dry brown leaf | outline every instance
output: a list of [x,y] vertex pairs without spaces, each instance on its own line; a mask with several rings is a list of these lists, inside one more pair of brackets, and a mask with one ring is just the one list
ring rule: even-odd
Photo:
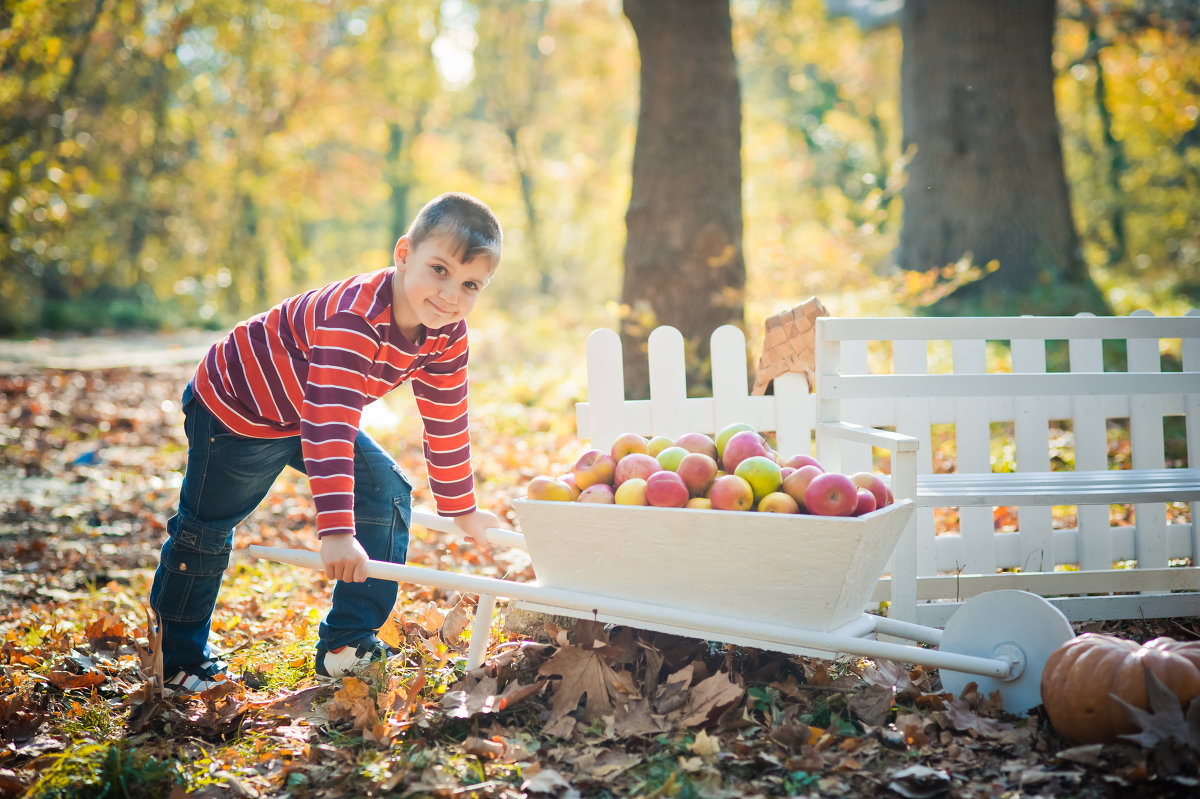
[[553,687],[554,695],[550,717],[551,724],[575,711],[581,699],[586,696],[584,720],[589,721],[613,713],[613,703],[608,686],[617,679],[612,669],[596,651],[573,646],[561,647],[539,670],[539,674],[548,677],[561,676],[561,681]]
[[969,731],[984,737],[996,737],[1000,735],[1006,730],[1011,729],[1012,725],[1000,722],[995,719],[985,718],[979,715],[962,699],[955,699],[946,703],[944,711],[934,713],[934,718],[944,725],[959,731]]
[[469,625],[469,618],[464,609],[465,600],[460,600],[445,616],[442,624],[438,632],[442,640],[449,645],[454,645],[458,640],[462,632]]
[[365,681],[355,677],[345,677],[342,681],[342,686],[324,707],[332,721],[351,720],[355,728],[361,729],[368,723],[376,723],[378,714],[377,708],[369,693],[369,687]]
[[879,726],[885,723],[893,706],[895,695],[891,686],[876,684],[869,684],[853,694],[850,698],[848,704],[850,710],[862,723],[872,726]]
[[676,726],[684,727],[699,726],[707,723],[743,697],[744,691],[742,687],[734,682],[726,672],[716,672],[693,687]]
[[80,674],[75,674],[55,669],[47,674],[47,678],[53,685],[61,690],[69,690],[94,687],[103,683],[108,679],[103,673],[95,670],[90,670]]

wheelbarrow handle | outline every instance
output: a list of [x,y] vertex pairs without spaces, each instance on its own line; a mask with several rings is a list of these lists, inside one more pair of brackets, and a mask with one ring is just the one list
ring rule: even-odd
[[[461,531],[457,526],[452,518],[442,517],[428,511],[415,508],[412,511],[412,522],[427,528],[441,532],[460,535]],[[490,528],[486,530],[487,540],[494,545],[503,546],[525,550],[526,546],[524,535],[515,531],[499,528]]]

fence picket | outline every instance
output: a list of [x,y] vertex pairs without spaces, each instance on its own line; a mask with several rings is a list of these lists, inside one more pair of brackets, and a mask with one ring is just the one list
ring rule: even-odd
[[[1076,470],[1103,470],[1108,468],[1106,437],[1107,420],[1103,411],[1101,398],[1081,393],[1072,398],[1073,411],[1072,426]],[[1110,569],[1113,562],[1109,507],[1105,505],[1078,505],[1077,510],[1077,555],[1080,568],[1085,570]],[[1102,343],[1100,339],[1073,339],[1068,342],[1070,371],[1075,372],[1089,372],[1098,373],[1104,371]]]
[[[955,397],[955,436],[957,471],[986,472],[991,470],[990,431],[986,399],[978,397]],[[995,550],[994,511],[992,507],[960,507],[959,512],[959,525],[962,542],[963,561],[967,573],[993,573],[997,567]],[[986,372],[986,342],[980,339],[952,341],[953,369],[956,374],[982,374]]]
[[[1165,464],[1165,448],[1163,428],[1162,398],[1157,395],[1137,395],[1130,398],[1130,437],[1133,468],[1163,468]],[[1166,532],[1166,506],[1162,503],[1139,503],[1134,506],[1134,521],[1137,544],[1138,568],[1166,567],[1168,563]],[[1128,372],[1155,373],[1162,371],[1158,338],[1127,339]],[[1148,311],[1135,311],[1132,316],[1145,317],[1154,315]]]

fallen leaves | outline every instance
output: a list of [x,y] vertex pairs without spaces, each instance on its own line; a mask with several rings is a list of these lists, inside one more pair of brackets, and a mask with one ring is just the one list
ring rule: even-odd
[[[0,796],[18,794],[83,741],[106,743],[71,761],[99,769],[94,757],[138,749],[191,779],[188,796],[277,796],[410,795],[478,797],[660,796],[1053,796],[1165,795],[1165,788],[1196,789],[1194,738],[1200,707],[1156,703],[1139,719],[1140,733],[1120,745],[1067,748],[1040,715],[1015,718],[974,689],[955,697],[942,692],[935,670],[884,661],[808,659],[584,622],[567,631],[553,627],[548,644],[495,637],[483,668],[463,671],[473,599],[422,586],[405,586],[384,637],[402,653],[377,671],[334,683],[315,683],[311,670],[312,645],[331,586],[321,578],[235,558],[214,624],[214,641],[240,680],[196,697],[163,698],[155,626],[143,607],[164,521],[172,511],[182,459],[178,408],[168,406],[186,378],[113,370],[84,379],[66,372],[32,377],[0,391],[9,436],[0,459],[0,598]],[[239,542],[312,547],[311,500],[300,478],[282,478],[257,513],[239,529]],[[450,538],[415,529],[408,561],[440,568],[458,567]],[[1146,620],[1119,628],[1144,640],[1167,632],[1182,639],[1200,634],[1195,622]],[[538,449],[505,440],[492,445],[503,454],[505,480],[532,464]],[[385,443],[411,471],[420,469],[420,452],[397,434]],[[528,562],[504,564],[519,580],[531,577]],[[480,481],[502,477],[489,465]]]

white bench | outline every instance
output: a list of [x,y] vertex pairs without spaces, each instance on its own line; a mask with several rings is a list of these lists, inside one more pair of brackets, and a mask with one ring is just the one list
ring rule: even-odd
[[[1128,317],[867,318],[817,320],[817,456],[827,468],[851,471],[872,467],[872,446],[891,450],[894,494],[916,499],[917,511],[893,557],[891,586],[881,586],[876,598],[892,600],[889,616],[939,627],[963,599],[996,588],[1020,588],[1049,597],[1072,620],[1200,615],[1200,568],[1170,564],[1200,557],[1200,313],[1160,318],[1141,313]],[[1187,468],[1169,468],[1164,458],[1164,419],[1185,418]],[[1124,342],[1128,360],[1120,371],[1105,371],[1103,342]],[[935,536],[935,508],[959,508],[958,531]],[[1053,527],[1053,506],[1077,506],[1077,525],[1069,530]],[[1133,526],[1111,525],[1110,504],[1133,504]],[[1191,523],[1168,523],[1167,502],[1190,502]],[[993,515],[1000,506],[1016,510],[1017,530],[997,530]],[[988,373],[988,348],[1011,363],[1010,371]],[[1114,469],[1109,452],[1123,438],[1130,450],[1127,460]],[[1069,371],[1047,370],[1047,352],[1069,359]],[[1074,458],[1073,470],[1051,470],[1054,452]],[[1163,371],[1161,351],[1173,352],[1182,371]],[[1003,461],[994,452],[1014,454],[1014,473],[998,473]],[[1110,422],[1128,422],[1127,433]]]

